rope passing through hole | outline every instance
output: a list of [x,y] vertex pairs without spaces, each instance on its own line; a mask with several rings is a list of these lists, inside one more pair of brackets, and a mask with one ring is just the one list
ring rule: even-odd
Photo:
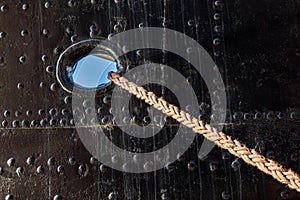
[[263,155],[259,154],[256,150],[248,148],[237,140],[234,140],[229,136],[222,132],[217,132],[217,130],[209,125],[193,117],[188,113],[180,109],[174,105],[170,104],[165,100],[156,96],[153,92],[149,91],[142,87],[137,85],[134,83],[129,81],[125,78],[114,72],[109,72],[108,78],[115,84],[126,90],[130,93],[134,95],[138,98],[145,101],[148,104],[152,106],[161,111],[168,116],[169,116],[176,120],[180,123],[190,128],[195,132],[214,142],[219,147],[229,151],[233,155],[242,159],[247,163],[251,165],[256,167],[263,172],[270,175],[277,180],[282,183],[288,185],[292,189],[294,189],[300,192],[300,176],[295,172],[290,169],[286,169],[275,161],[270,159],[265,158]]

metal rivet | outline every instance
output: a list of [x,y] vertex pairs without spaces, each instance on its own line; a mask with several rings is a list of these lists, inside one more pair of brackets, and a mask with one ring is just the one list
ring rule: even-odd
[[139,23],[138,27],[140,28],[144,28],[145,26],[146,25],[142,22],[143,23]]
[[39,109],[38,111],[38,115],[42,115],[45,114],[45,110],[43,109]]
[[241,166],[241,163],[239,159],[238,158],[234,160],[231,164],[231,166],[234,170],[235,171],[239,170]]
[[78,36],[76,35],[72,35],[71,38],[70,38],[72,43],[76,42],[78,38]]
[[222,198],[225,200],[229,200],[231,197],[230,193],[226,191],[223,191],[222,194]]
[[37,125],[37,121],[36,120],[32,120],[30,124],[30,127],[35,127]]
[[89,34],[91,38],[93,38],[97,36],[97,32],[95,31],[90,31]]
[[57,173],[61,175],[65,173],[64,172],[65,170],[63,165],[59,165],[57,168]]
[[70,35],[73,35],[74,33],[74,28],[72,27],[67,27],[66,29],[66,33]]
[[18,111],[16,111],[15,114],[16,117],[20,117],[18,116],[22,115],[22,112]]
[[75,123],[74,119],[70,119],[69,122],[70,125],[75,125]]
[[53,53],[57,55],[60,54],[63,50],[63,48],[61,47],[56,47],[55,49],[54,47]]
[[21,125],[23,127],[28,127],[29,125],[29,121],[27,120],[22,120]]
[[70,96],[66,96],[64,99],[65,104],[67,104],[71,103],[72,99],[72,97]]
[[61,124],[59,125],[63,127],[67,125],[67,120],[64,118],[60,119],[60,121],[59,123]]
[[194,52],[194,49],[192,47],[188,47],[187,49],[186,47],[186,53],[190,54]]
[[22,35],[20,36],[24,36],[23,37],[28,35],[28,30],[24,29],[25,30],[21,30],[20,34]]
[[116,32],[120,32],[121,30],[121,25],[120,24],[116,24],[114,25],[114,29]]
[[69,0],[68,2],[68,6],[71,7],[75,7],[76,6],[76,2],[73,0]]
[[25,63],[26,59],[26,56],[23,55],[19,57],[19,62],[21,63]]
[[48,120],[46,119],[42,119],[40,122],[41,127],[42,126],[46,126],[48,122]]
[[282,112],[279,112],[277,115],[278,119],[283,119],[285,116],[286,115]]
[[170,198],[170,196],[168,192],[167,191],[163,191],[165,192],[162,192],[161,197],[162,200],[169,200]]
[[90,164],[94,165],[95,164],[99,161],[94,157],[92,156],[90,159]]
[[18,83],[17,85],[17,89],[19,89],[20,90],[24,88],[24,84],[22,83]]
[[261,119],[262,118],[262,114],[260,112],[256,112],[258,113],[255,113],[254,119]]
[[177,160],[181,162],[185,160],[185,156],[182,154],[178,154],[177,156]]
[[235,112],[233,115],[233,119],[236,120],[240,120],[241,118],[241,113]]
[[220,45],[221,41],[219,38],[215,38],[213,41],[213,44],[216,46]]
[[44,63],[48,58],[48,56],[44,54],[43,54],[41,58],[41,59]]
[[115,34],[112,33],[108,34],[108,38],[107,36],[108,40],[111,40],[114,35]]
[[192,84],[193,80],[193,78],[194,77],[190,76],[186,78],[187,83]]
[[143,51],[141,50],[137,50],[136,52],[137,56],[142,57],[143,55]]
[[97,29],[96,25],[94,24],[93,24],[89,27],[90,31],[96,31]]
[[13,128],[15,128],[19,126],[19,121],[17,120],[13,120],[12,125]]
[[26,161],[27,165],[33,165],[35,161],[35,157],[33,156],[29,156]]
[[47,66],[46,68],[46,72],[50,74],[52,74],[54,70],[54,67],[52,66]]
[[199,116],[198,114],[198,119],[201,121],[203,121],[208,117],[204,114],[200,114]]
[[6,36],[6,32],[0,32],[0,39],[5,37]]
[[59,84],[57,83],[52,83],[50,87],[51,91],[55,91],[59,88]]
[[109,118],[106,116],[104,116],[101,120],[101,124],[105,125],[106,124],[109,122]]
[[291,112],[290,114],[290,118],[293,119],[297,119],[298,117],[297,113],[295,112]]
[[6,120],[2,120],[2,121],[1,123],[2,127],[6,127],[8,125],[8,121]]
[[1,12],[6,12],[4,11],[8,10],[8,6],[6,5],[2,5],[0,8]]
[[122,165],[122,169],[125,171],[127,171],[129,168],[127,163],[125,163]]
[[27,110],[26,113],[27,116],[31,116],[32,115],[32,111],[31,110]]
[[149,125],[151,122],[151,117],[147,116],[146,115],[143,119],[143,124],[145,125]]
[[187,166],[190,171],[194,171],[195,170],[197,166],[195,162],[194,161],[190,161]]
[[243,118],[245,119],[243,120],[249,120],[251,116],[250,113],[245,113]]
[[39,165],[36,170],[37,173],[40,174],[44,172],[44,170],[43,166]]
[[55,118],[51,118],[49,122],[50,126],[56,126],[57,124],[57,120]]
[[22,6],[22,10],[27,10],[29,7],[29,5],[27,4],[23,4]]
[[283,199],[288,199],[289,194],[288,196],[289,192],[286,190],[285,190],[280,193],[280,197]]
[[3,114],[5,118],[6,117],[9,117],[10,115],[10,111],[9,110],[5,110]]
[[87,176],[89,169],[87,165],[85,164],[81,164],[80,166],[79,164],[78,170],[78,174],[83,177]]
[[222,5],[222,1],[218,0],[216,0],[214,4],[216,5],[214,6],[221,6]]
[[103,173],[107,171],[108,169],[108,167],[106,165],[102,164],[99,166],[99,170]]
[[48,36],[49,32],[49,30],[45,28],[43,28],[42,33],[42,35],[47,36]]
[[45,88],[46,87],[46,83],[42,82],[40,82],[39,87],[41,88]]
[[167,163],[165,167],[169,172],[174,171],[175,167],[176,166],[172,163]]
[[16,169],[16,173],[19,177],[20,176],[24,173],[25,169],[23,167],[19,167]]
[[14,196],[10,194],[9,194],[5,196],[5,200],[13,200],[14,198]]
[[83,107],[87,108],[91,106],[92,104],[92,103],[89,99],[85,99],[87,100],[84,100],[82,104],[83,106]]
[[220,20],[221,19],[221,15],[219,13],[215,13],[214,16],[214,20]]
[[107,95],[109,96],[105,96],[103,99],[103,102],[106,104],[110,103],[111,99],[111,96]]
[[100,114],[104,111],[103,107],[99,107],[97,110],[97,113]]
[[214,31],[217,33],[220,33],[222,29],[221,26],[217,25],[214,27]]
[[76,163],[76,159],[73,157],[69,157],[68,161],[70,165],[75,165]]
[[54,200],[62,200],[62,196],[60,195],[55,195],[53,199]]
[[267,113],[267,119],[270,120],[274,120],[275,116],[275,113],[274,112],[271,112]]
[[[129,52],[129,50],[128,46],[124,45],[122,48],[123,53],[125,53],[125,54]],[[129,70],[127,65],[126,71],[127,70],[128,71]],[[128,65],[130,66],[131,66],[133,65]]]
[[62,115],[66,116],[69,112],[68,110],[64,108],[63,110],[62,108],[62,112],[61,110]]
[[49,1],[47,1],[46,3],[45,1],[44,7],[47,9],[51,7],[52,5],[53,4]]
[[47,162],[48,167],[49,166],[53,166],[54,165],[56,160],[55,159],[54,157],[50,157]]
[[127,116],[125,116],[122,121],[123,121],[124,124],[129,124],[131,120],[131,118]]
[[118,196],[118,193],[116,192],[112,192],[108,195],[108,199],[111,200],[116,200]]
[[56,115],[57,111],[55,108],[51,108],[49,111],[49,114],[53,116]]
[[213,160],[209,162],[209,169],[213,172],[217,170],[218,168],[218,162],[214,160]]
[[188,20],[188,26],[193,26],[194,24],[194,20]]
[[4,168],[2,167],[0,167],[0,175],[3,175],[4,173]]
[[12,166],[14,165],[16,161],[15,158],[9,158],[7,161],[7,165],[11,167]]

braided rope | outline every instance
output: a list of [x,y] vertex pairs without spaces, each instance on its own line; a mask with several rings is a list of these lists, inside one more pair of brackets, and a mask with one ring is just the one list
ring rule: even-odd
[[116,73],[110,71],[108,78],[112,81],[117,85],[126,90],[140,99],[171,117],[181,123],[190,128],[195,132],[214,142],[218,146],[229,151],[229,152],[235,156],[243,159],[247,163],[251,165],[256,167],[263,172],[272,176],[280,182],[287,185],[292,189],[294,189],[300,192],[300,179],[299,175],[290,169],[284,169],[281,165],[274,161],[266,158],[255,150],[254,149],[250,149],[243,144],[242,144],[237,140],[232,140],[230,136],[228,136],[222,132],[218,133],[216,129],[207,124],[193,117],[188,113],[169,103],[162,98],[158,98],[154,93],[143,88],[130,81]]

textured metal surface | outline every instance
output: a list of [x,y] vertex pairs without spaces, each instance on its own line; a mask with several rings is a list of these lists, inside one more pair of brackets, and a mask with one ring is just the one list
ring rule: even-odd
[[[300,110],[299,83],[300,48],[299,39],[299,3],[295,1],[265,1],[255,2],[239,0],[229,2],[188,0],[142,1],[138,0],[118,1],[85,0],[81,1],[25,1],[0,1],[0,88],[1,134],[0,145],[1,199],[125,199],[196,199],[300,199],[299,194],[289,190],[269,177],[216,148],[206,158],[198,159],[196,150],[200,147],[202,139],[198,138],[187,152],[174,163],[154,173],[142,174],[128,174],[105,168],[100,162],[94,160],[81,143],[73,126],[70,94],[62,90],[56,80],[54,67],[61,52],[75,42],[90,38],[107,37],[111,34],[134,28],[148,26],[165,27],[182,32],[195,39],[208,51],[217,63],[227,87],[229,110],[227,122],[230,123],[223,129],[226,133],[240,139],[250,147],[255,147],[263,154],[278,161],[299,172],[299,115]],[[128,53],[128,63],[132,66],[149,60],[169,64],[187,77],[187,81],[191,82],[198,92],[199,99],[205,102],[207,98],[203,84],[199,77],[187,63],[174,55],[143,51]],[[104,125],[110,122],[108,93],[98,96],[99,121]],[[176,128],[166,127],[160,136],[166,143],[169,138],[162,135],[176,133]],[[125,134],[115,129],[110,132],[118,143],[125,146],[119,136]],[[164,93],[158,88],[153,88],[159,93]]]

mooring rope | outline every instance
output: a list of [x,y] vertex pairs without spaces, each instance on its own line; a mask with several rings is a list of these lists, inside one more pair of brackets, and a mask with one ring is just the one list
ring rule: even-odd
[[138,98],[142,100],[176,120],[180,123],[190,128],[195,132],[214,142],[218,146],[229,151],[229,152],[235,156],[243,159],[247,163],[251,165],[256,167],[263,172],[272,176],[277,180],[282,183],[288,185],[292,189],[294,189],[300,192],[300,176],[296,173],[290,169],[286,169],[275,161],[270,159],[266,158],[255,150],[247,147],[243,144],[236,140],[231,139],[231,137],[222,132],[217,132],[217,130],[204,122],[193,117],[188,113],[180,109],[174,105],[170,104],[165,100],[156,96],[153,92],[149,91],[142,87],[137,85],[134,83],[129,81],[125,78],[120,76],[118,73],[110,72],[108,78],[117,85],[126,90],[130,93],[134,95]]

